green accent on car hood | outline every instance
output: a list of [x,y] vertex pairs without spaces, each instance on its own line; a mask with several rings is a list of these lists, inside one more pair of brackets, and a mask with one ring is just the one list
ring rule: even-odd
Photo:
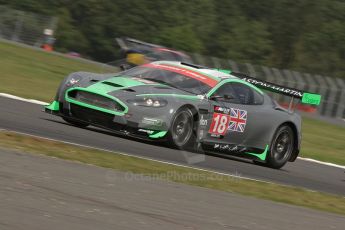
[[52,103],[44,107],[46,108],[46,109],[54,111],[59,111],[59,102],[57,101],[53,101]]
[[152,134],[148,136],[151,138],[155,138],[153,139],[164,137],[167,133],[167,131],[156,131]]
[[209,98],[217,89],[226,83],[236,82],[241,83],[250,87],[258,92],[263,95],[264,94],[262,90],[255,86],[245,81],[238,79],[228,79],[224,80],[219,83],[208,92],[206,96]]
[[301,102],[305,104],[319,105],[321,101],[321,95],[317,94],[307,93],[303,93],[302,99]]
[[146,97],[144,96],[148,97],[152,96],[153,97],[176,97],[185,99],[190,100],[199,100],[203,99],[199,96],[195,95],[191,95],[175,94],[140,94],[135,96],[140,97]]
[[[109,79],[108,79],[91,85],[85,88],[87,89],[97,93],[102,93],[106,94],[113,91],[120,89],[137,86],[144,85],[146,84],[128,77],[114,77]],[[109,85],[104,82],[109,82],[115,84],[113,85]],[[118,87],[115,85],[119,85]]]
[[[65,96],[66,101],[75,104],[92,109],[107,113],[115,115],[122,116],[129,111],[128,110],[128,106],[118,99],[104,92],[101,92],[97,89],[99,88],[91,88],[73,87],[75,88],[71,88],[66,91]],[[74,90],[84,91],[87,92],[92,93],[106,97],[111,99],[117,102],[125,108],[126,109],[122,112],[115,111],[99,107],[82,102],[78,101],[68,97],[68,93]]]
[[264,161],[266,159],[269,147],[269,145],[266,145],[266,147],[263,153],[259,154],[258,153],[244,152],[247,154],[252,155],[257,157],[261,160]]

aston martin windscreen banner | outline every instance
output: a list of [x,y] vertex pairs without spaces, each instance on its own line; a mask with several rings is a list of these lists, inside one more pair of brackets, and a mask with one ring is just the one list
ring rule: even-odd
[[231,74],[237,77],[262,89],[292,97],[301,99],[301,102],[305,104],[319,105],[321,101],[321,95],[307,92],[301,90],[283,86],[272,83],[258,79],[250,77],[244,74],[240,73],[236,73],[232,72]]

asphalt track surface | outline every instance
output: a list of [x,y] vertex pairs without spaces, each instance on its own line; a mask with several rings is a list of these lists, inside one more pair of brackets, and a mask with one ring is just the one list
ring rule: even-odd
[[238,230],[253,229],[261,230],[266,229],[294,230],[339,229],[344,229],[345,223],[344,216],[283,204],[253,198],[219,191],[159,180],[151,177],[135,177],[131,174],[124,173],[89,165],[52,158],[44,156],[34,155],[0,149],[0,230],[29,230],[49,230],[72,229],[76,230],[113,229],[139,229],[143,230],[162,229],[203,229],[207,230],[228,229]]
[[84,129],[75,127],[64,122],[61,118],[48,114],[42,112],[43,106],[26,102],[0,97],[0,128],[10,130],[21,132],[44,137],[115,151],[127,153],[134,155],[152,158],[159,160],[201,168],[219,172],[231,174],[261,180],[288,185],[306,188],[312,190],[336,194],[345,196],[345,174],[343,169],[301,160],[297,159],[294,163],[289,163],[280,170],[276,170],[255,165],[250,162],[236,159],[229,159],[206,155],[198,155],[172,149],[152,143],[137,141],[113,134],[113,133],[92,127]]

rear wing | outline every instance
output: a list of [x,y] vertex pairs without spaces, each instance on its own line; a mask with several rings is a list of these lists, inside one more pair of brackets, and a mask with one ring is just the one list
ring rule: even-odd
[[155,44],[144,42],[136,39],[124,37],[122,38],[116,38],[116,41],[121,48],[125,50],[135,48],[147,49],[158,48],[163,47]]
[[279,85],[265,81],[251,77],[241,73],[231,72],[231,75],[233,75],[261,89],[267,90],[276,93],[292,97],[292,101],[295,98],[300,99],[302,103],[307,104],[315,105],[319,105],[321,101],[321,95],[304,91],[297,89],[292,88]]

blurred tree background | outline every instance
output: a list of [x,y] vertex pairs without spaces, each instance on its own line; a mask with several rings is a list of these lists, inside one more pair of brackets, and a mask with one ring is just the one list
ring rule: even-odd
[[332,76],[345,77],[345,0],[301,0],[297,1],[285,0],[189,0],[64,0],[0,0],[0,4],[6,5],[19,10],[57,16],[59,20],[58,29],[56,35],[56,49],[62,51],[75,51],[99,61],[107,62],[119,57],[120,53],[114,37],[126,36],[149,42],[163,45],[180,50],[231,59],[240,62],[246,62]]

